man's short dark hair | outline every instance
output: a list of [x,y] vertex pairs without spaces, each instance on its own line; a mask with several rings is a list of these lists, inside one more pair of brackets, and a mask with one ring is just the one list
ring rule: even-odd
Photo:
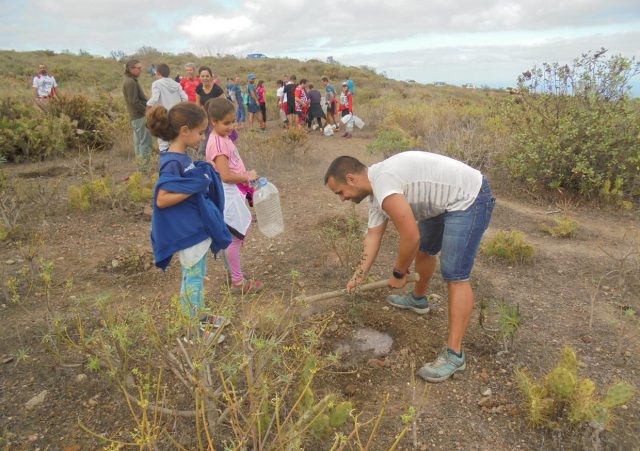
[[296,80],[296,76],[295,75],[291,75],[289,78],[289,80],[293,81]]
[[170,73],[170,69],[168,65],[164,63],[159,63],[156,69],[159,74],[163,77],[169,77]]
[[322,79],[321,80],[325,82],[328,82],[329,81],[327,77],[322,77]]
[[339,156],[330,165],[324,177],[324,184],[326,185],[331,176],[337,183],[346,183],[346,174],[361,174],[367,167],[357,159],[350,156]]

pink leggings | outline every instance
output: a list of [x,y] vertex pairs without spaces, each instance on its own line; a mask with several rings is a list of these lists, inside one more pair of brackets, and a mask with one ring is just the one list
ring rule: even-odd
[[227,269],[231,275],[232,282],[241,282],[243,278],[243,274],[241,269],[240,256],[240,251],[244,241],[232,235],[232,241],[231,243],[224,252],[225,262]]

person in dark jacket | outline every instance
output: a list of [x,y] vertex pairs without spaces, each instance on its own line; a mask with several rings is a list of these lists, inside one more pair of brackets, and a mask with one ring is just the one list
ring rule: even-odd
[[143,67],[140,61],[136,59],[131,59],[125,63],[125,79],[123,83],[123,94],[127,107],[130,118],[130,123],[133,130],[133,139],[136,162],[139,171],[148,173],[153,144],[151,136],[145,125],[145,116],[147,99],[143,91],[138,82]]
[[314,89],[314,85],[310,83],[309,86],[309,90],[307,96],[310,102],[307,121],[307,127],[311,129],[313,120],[316,119],[319,127],[321,134],[323,130],[322,119],[326,119],[324,112],[322,108],[321,99],[321,93],[316,89]]

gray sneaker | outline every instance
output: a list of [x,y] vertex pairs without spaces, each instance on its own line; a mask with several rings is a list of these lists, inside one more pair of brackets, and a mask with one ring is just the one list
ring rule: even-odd
[[455,372],[466,370],[466,357],[463,351],[462,353],[462,357],[458,357],[445,348],[436,358],[434,361],[423,366],[417,373],[420,377],[428,382],[435,383],[444,381],[450,378]]
[[227,317],[220,315],[216,315],[209,313],[205,313],[200,319],[201,326],[205,327],[212,326],[217,329],[222,327],[228,324]]
[[404,309],[408,309],[418,314],[427,314],[430,310],[429,304],[427,298],[424,296],[418,299],[414,298],[412,293],[410,292],[403,295],[389,295],[386,299],[387,303],[397,308]]
[[215,343],[220,344],[226,339],[225,335],[220,333],[216,331],[208,331],[203,328],[198,328],[196,335],[189,334],[182,337],[184,342],[190,345],[194,345],[197,343],[203,343],[207,347]]

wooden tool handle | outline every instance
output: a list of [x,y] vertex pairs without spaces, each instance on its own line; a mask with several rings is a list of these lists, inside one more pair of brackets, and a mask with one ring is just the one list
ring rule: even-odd
[[[341,289],[310,296],[306,296],[299,298],[301,301],[308,302],[312,302],[322,300],[329,299],[341,296],[347,294],[346,289]],[[358,286],[355,291],[360,292],[369,291],[381,288],[387,287],[387,280],[381,280],[379,281],[373,282]],[[416,274],[410,274],[407,278],[407,283],[411,283],[415,282],[419,280],[419,276]]]

